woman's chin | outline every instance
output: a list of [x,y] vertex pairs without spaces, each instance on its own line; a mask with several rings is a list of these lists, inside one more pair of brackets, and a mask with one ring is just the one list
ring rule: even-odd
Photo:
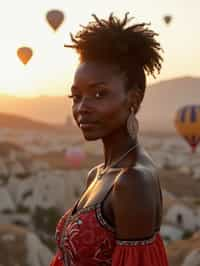
[[89,132],[85,133],[87,132],[82,132],[83,136],[85,139],[85,140],[90,141],[94,141],[100,139],[100,138],[101,137],[96,134],[92,134],[92,132]]
[[85,140],[90,141],[94,141],[100,139],[100,137],[94,136],[85,135],[83,133],[83,137],[84,136]]

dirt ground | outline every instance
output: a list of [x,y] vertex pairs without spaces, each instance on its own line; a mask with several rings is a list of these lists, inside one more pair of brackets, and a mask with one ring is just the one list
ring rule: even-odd
[[165,170],[163,169],[159,171],[159,175],[162,188],[163,188],[179,197],[189,197],[200,198],[200,181],[195,180],[191,177],[183,174],[181,174],[175,169],[169,169]]
[[[170,266],[178,266],[182,265],[183,262],[185,257],[190,254],[191,251],[199,248],[200,246],[200,232],[198,233],[196,233],[192,238],[185,240],[180,240],[176,241],[168,246],[167,249],[167,253],[169,261]],[[196,263],[195,265],[197,265]],[[191,266],[193,266],[192,264]]]

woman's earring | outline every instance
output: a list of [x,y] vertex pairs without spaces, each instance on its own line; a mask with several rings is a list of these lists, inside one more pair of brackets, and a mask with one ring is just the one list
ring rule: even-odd
[[132,139],[136,139],[137,137],[138,132],[139,128],[138,122],[135,116],[134,109],[135,108],[131,107],[131,113],[129,115],[127,122],[127,127],[128,133],[131,137]]

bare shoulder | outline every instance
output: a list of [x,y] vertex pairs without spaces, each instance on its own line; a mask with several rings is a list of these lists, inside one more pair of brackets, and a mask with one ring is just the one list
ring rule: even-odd
[[153,234],[154,227],[155,223],[155,217],[157,201],[157,181],[156,170],[155,172],[149,167],[138,164],[136,167],[131,168],[126,171],[115,180],[115,183],[112,196],[112,205],[115,218],[115,222],[117,231],[118,238],[125,239],[132,237],[133,238],[142,238],[147,237]]
[[[132,189],[136,186],[140,186],[144,189],[148,188],[152,185],[156,185],[155,184],[158,180],[158,176],[157,169],[151,158],[147,152],[143,149],[141,152],[140,157],[140,162],[136,163],[136,165],[131,168],[128,168],[127,171],[124,171],[123,174],[118,177],[116,181],[116,188],[122,188],[128,186],[128,188]],[[131,184],[135,186],[130,186]]]
[[[146,167],[141,166],[137,166],[126,171],[115,180],[114,192],[114,196],[116,200],[123,200],[125,196],[125,198],[133,199],[138,201],[139,199],[140,207],[141,209],[142,204],[146,205],[148,204],[152,204],[152,198],[154,194],[156,188],[157,180],[156,172],[154,172],[150,169]],[[151,199],[150,201],[148,200]]]

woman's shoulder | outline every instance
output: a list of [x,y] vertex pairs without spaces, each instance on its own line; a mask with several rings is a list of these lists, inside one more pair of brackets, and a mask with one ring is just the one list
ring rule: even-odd
[[139,159],[133,166],[128,168],[123,171],[122,170],[122,174],[118,175],[115,181],[115,189],[132,189],[130,190],[137,188],[146,189],[156,185],[157,187],[158,179],[158,173],[157,169],[150,156],[144,151],[142,151],[142,152]]
[[118,197],[122,197],[130,194],[130,197],[137,197],[135,196],[141,197],[141,200],[146,198],[149,195],[152,199],[154,188],[158,187],[157,186],[157,183],[158,177],[156,169],[151,168],[145,165],[137,164],[137,165],[130,168],[128,168],[119,175],[117,177],[115,181],[114,188],[114,192]]
[[132,167],[129,168],[116,178],[113,190],[112,197],[112,206],[114,214],[116,221],[115,221],[118,233],[118,237],[125,238],[129,236],[132,236],[137,238],[149,236],[153,233],[156,221],[155,222],[155,217],[156,209],[158,201],[156,169],[154,169],[148,165],[139,163]]

